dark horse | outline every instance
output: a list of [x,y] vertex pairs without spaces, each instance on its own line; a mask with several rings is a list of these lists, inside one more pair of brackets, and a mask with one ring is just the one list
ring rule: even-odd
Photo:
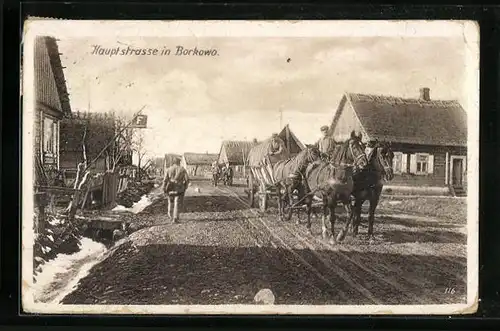
[[363,204],[367,199],[369,202],[368,233],[368,239],[373,239],[373,233],[374,215],[379,201],[383,186],[383,180],[389,181],[393,179],[394,175],[392,165],[394,154],[391,149],[389,143],[383,142],[375,142],[374,146],[368,157],[368,166],[362,171],[354,175],[354,186],[352,194],[354,198],[354,205],[352,217],[353,234],[355,237],[358,233],[358,230],[361,219],[361,209]]
[[[335,149],[328,162],[323,160],[318,164],[313,164],[306,170],[306,177],[307,193],[305,197],[306,210],[307,214],[307,229],[311,234],[311,219],[312,203],[314,195],[321,197],[323,203],[322,234],[323,238],[327,239],[327,228],[326,223],[327,217],[330,221],[331,227],[331,237],[330,242],[333,244],[344,239],[349,227],[349,224],[352,218],[351,195],[354,185],[353,176],[358,172],[363,170],[367,165],[368,161],[361,142],[358,137],[351,135],[351,138],[344,142],[337,144]],[[336,217],[335,212],[338,201],[343,204],[348,214],[347,220],[344,228],[336,238],[334,234],[334,226]]]
[[273,176],[278,196],[278,201],[279,219],[282,220],[285,212],[284,208],[287,204],[289,208],[287,215],[287,220],[291,219],[292,213],[291,205],[293,200],[292,195],[293,191],[300,188],[305,177],[305,172],[309,164],[320,159],[320,155],[319,151],[316,147],[308,145],[305,149],[295,156],[275,163],[272,166]]
[[230,167],[226,167],[222,175],[224,185],[229,186],[231,186],[233,182],[233,169]]

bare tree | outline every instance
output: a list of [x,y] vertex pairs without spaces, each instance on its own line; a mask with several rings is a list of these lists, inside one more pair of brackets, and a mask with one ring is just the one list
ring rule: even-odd
[[144,135],[143,131],[139,129],[135,135],[132,145],[132,150],[136,153],[138,158],[137,160],[138,164],[137,163],[139,177],[140,176],[141,170],[141,165],[142,161],[146,155],[147,151],[146,149]]
[[132,129],[126,129],[126,128],[130,121],[130,119],[123,116],[115,116],[115,131],[117,135],[114,143],[112,147],[108,153],[110,160],[108,169],[114,171],[115,169],[122,159],[131,153],[133,149],[132,140]]
[[89,175],[87,155],[86,140],[88,129],[89,123],[88,118],[84,123],[84,130],[81,143],[82,144],[83,162],[80,162],[77,167],[77,172],[74,184],[75,193],[74,193],[70,202],[66,210],[68,214],[68,218],[70,222],[74,220],[75,215],[78,208],[78,204],[80,197],[81,191],[88,181]]

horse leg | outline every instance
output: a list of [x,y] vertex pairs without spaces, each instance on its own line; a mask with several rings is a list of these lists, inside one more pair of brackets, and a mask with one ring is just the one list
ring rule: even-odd
[[355,237],[358,235],[359,227],[361,220],[361,210],[364,200],[357,197],[356,196],[352,213],[353,223],[352,222],[353,233],[353,237]]
[[329,216],[328,213],[329,210],[328,205],[328,200],[325,196],[323,199],[323,207],[322,226],[322,235],[323,239],[327,239],[327,232],[326,221],[327,217],[332,217],[330,212]]
[[352,206],[349,201],[343,203],[346,210],[347,214],[347,218],[344,227],[339,233],[336,239],[337,239],[338,242],[340,242],[344,240],[346,235],[348,232],[349,226],[352,220],[352,216],[353,214],[352,210]]
[[307,223],[307,227],[308,233],[312,235],[311,224],[311,207],[312,201],[309,197],[307,198],[306,199],[306,205]]
[[374,220],[374,216],[376,208],[377,208],[381,192],[381,188],[377,188],[372,195],[371,199],[370,200],[369,212],[368,223],[368,239],[371,241],[375,240],[374,239],[373,230]]
[[[334,232],[335,234],[335,229],[334,229],[336,217],[336,215],[335,211],[337,203],[336,199],[332,199],[330,202],[328,209],[329,210],[329,214],[331,230],[331,236],[329,242],[333,245],[337,244],[337,242]],[[339,233],[339,237],[341,234],[342,233]]]

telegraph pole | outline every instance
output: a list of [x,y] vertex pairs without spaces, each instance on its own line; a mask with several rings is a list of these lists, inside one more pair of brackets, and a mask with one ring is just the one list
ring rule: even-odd
[[281,109],[279,110],[280,114],[280,125],[279,130],[283,129],[282,128],[283,113],[283,109]]

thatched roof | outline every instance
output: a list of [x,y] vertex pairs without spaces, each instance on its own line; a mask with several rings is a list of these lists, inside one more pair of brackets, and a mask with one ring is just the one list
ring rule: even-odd
[[403,98],[377,95],[346,93],[342,99],[331,128],[337,132],[336,127],[346,102],[350,103],[368,139],[373,139],[412,144],[443,146],[467,146],[467,114],[460,104],[453,100],[430,100]]
[[213,162],[218,160],[218,154],[198,153],[185,153],[184,152],[183,157],[187,165],[211,165]]
[[[306,147],[298,140],[298,138],[293,133],[287,124],[283,129],[278,135],[285,143],[290,155],[292,156],[296,155]],[[253,147],[250,151],[248,157],[248,165],[254,167],[259,166],[263,159],[269,152],[271,141],[271,137],[261,143]]]
[[256,146],[259,142],[237,141],[223,141],[219,155],[219,163],[228,163],[231,165],[245,165],[246,163],[247,157],[252,147]]

